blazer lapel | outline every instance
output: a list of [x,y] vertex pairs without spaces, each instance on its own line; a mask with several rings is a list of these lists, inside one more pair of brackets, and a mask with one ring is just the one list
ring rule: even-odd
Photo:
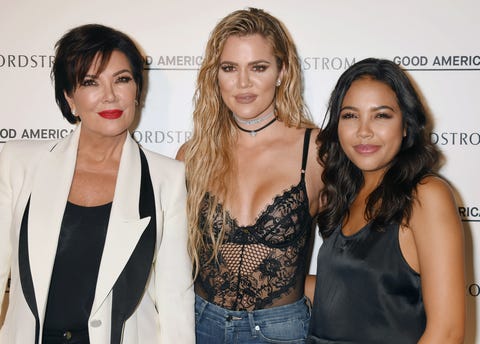
[[94,300],[90,315],[94,315],[111,291],[118,277],[127,263],[141,236],[150,221],[150,217],[140,219],[139,210],[140,185],[141,181],[141,169],[139,148],[135,141],[129,136],[127,136],[123,149],[118,173],[114,197],[108,226],[106,239],[99,270]]
[[28,216],[28,252],[32,278],[39,316],[43,320],[48,294],[49,285],[55,257],[61,224],[74,172],[80,131],[80,126],[66,139],[56,144],[42,159],[34,176]]

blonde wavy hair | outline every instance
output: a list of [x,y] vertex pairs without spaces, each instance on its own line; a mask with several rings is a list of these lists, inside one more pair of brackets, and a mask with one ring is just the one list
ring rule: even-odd
[[[220,59],[225,43],[230,36],[244,36],[259,34],[270,42],[279,70],[284,69],[281,86],[277,87],[275,99],[275,109],[278,120],[290,127],[315,127],[303,99],[303,83],[300,62],[293,40],[285,27],[278,19],[260,9],[250,8],[236,11],[228,15],[219,22],[211,33],[206,47],[203,61],[198,74],[194,101],[193,122],[194,126],[192,136],[184,148],[188,194],[187,203],[187,211],[189,231],[189,251],[194,264],[194,275],[197,276],[199,269],[199,255],[209,249],[213,249],[210,259],[216,259],[224,234],[224,227],[220,233],[213,233],[212,222],[216,203],[227,200],[229,183],[235,171],[235,162],[231,156],[232,147],[237,137],[237,131],[230,111],[222,100],[217,77],[220,66]],[[208,192],[209,196],[209,212],[206,223],[200,223],[200,213],[203,200]],[[213,248],[207,245],[205,236],[213,243]]]

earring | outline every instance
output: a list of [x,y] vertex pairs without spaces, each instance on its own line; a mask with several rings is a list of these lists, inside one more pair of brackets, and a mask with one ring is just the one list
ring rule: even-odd
[[138,100],[135,99],[134,103],[136,107],[137,106],[139,105],[139,104]]
[[73,116],[76,116],[76,112],[74,108],[73,110],[72,108],[71,113]]
[[275,84],[278,88],[281,84],[281,80],[279,79],[278,78]]

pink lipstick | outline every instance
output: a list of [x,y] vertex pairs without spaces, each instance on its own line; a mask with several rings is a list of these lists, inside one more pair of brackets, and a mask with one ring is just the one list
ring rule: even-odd
[[235,96],[236,101],[239,103],[244,104],[248,104],[253,102],[258,97],[254,94],[243,94]]
[[123,112],[122,110],[114,109],[112,110],[105,110],[97,113],[100,115],[100,116],[106,119],[117,119],[122,116]]
[[362,144],[354,146],[355,151],[356,151],[361,154],[369,154],[374,153],[380,149],[380,146],[376,145],[365,144]]

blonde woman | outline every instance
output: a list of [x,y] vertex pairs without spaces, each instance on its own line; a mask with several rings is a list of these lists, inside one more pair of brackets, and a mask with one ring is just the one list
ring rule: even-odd
[[188,196],[187,203],[190,239],[189,248],[195,264],[196,318],[196,343],[304,343],[307,334],[310,311],[304,290],[315,217],[318,211],[322,171],[316,160],[316,147],[314,139],[318,131],[310,118],[302,97],[302,79],[298,56],[290,35],[280,21],[262,10],[251,8],[231,13],[219,22],[212,32],[205,51],[204,60],[199,72],[195,100],[193,137],[178,152],[177,158],[186,161]]

